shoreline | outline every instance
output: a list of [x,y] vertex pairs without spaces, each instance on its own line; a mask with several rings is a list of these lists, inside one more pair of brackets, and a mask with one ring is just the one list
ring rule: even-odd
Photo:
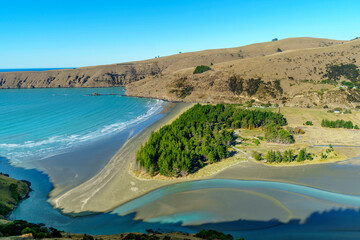
[[100,172],[103,168],[124,144],[130,138],[143,130],[143,129],[152,124],[164,116],[161,112],[167,103],[156,101],[153,106],[132,120],[126,120],[121,128],[116,128],[116,131],[108,132],[100,136],[96,133],[93,138],[65,149],[54,155],[47,156],[46,158],[42,158],[21,162],[17,164],[10,162],[12,165],[27,169],[35,168],[39,171],[44,173],[49,176],[53,188],[49,194],[49,198],[63,193],[87,181]]
[[[243,160],[226,159],[216,164],[211,164],[188,176],[183,178],[168,178],[160,176],[151,177],[136,171],[134,165],[137,149],[149,139],[151,132],[157,130],[164,125],[169,124],[193,104],[185,103],[166,103],[169,104],[174,104],[173,108],[164,106],[164,111],[167,115],[142,131],[127,141],[104,168],[94,177],[80,185],[75,187],[59,196],[51,197],[50,201],[54,208],[60,209],[64,214],[77,214],[83,212],[108,212],[120,206],[145,194],[165,186],[183,182],[193,181],[214,178],[222,178],[247,180],[260,179],[273,181],[272,177],[251,176],[237,175],[236,177],[226,173],[239,167],[257,169],[262,166],[269,169],[273,167],[279,169],[291,169],[288,167],[294,167],[295,171],[301,167],[308,168],[312,166],[340,162],[347,159],[343,157],[329,160],[321,160],[314,162],[310,162],[286,164],[269,164],[248,160],[249,156],[241,154],[235,154]],[[297,183],[297,181],[288,180],[280,178],[278,181],[282,182]]]
[[150,185],[148,181],[141,181],[132,176],[128,171],[136,155],[136,151],[141,145],[147,141],[152,131],[154,131],[165,125],[170,123],[178,117],[182,113],[193,105],[188,103],[176,103],[174,107],[167,111],[166,115],[125,142],[124,144],[99,173],[87,181],[58,196],[51,196],[49,200],[53,207],[59,209],[64,213],[97,212],[106,212],[115,208],[124,203],[140,196],[156,187],[160,187],[164,185],[157,182]]
[[[237,207],[238,201],[235,196],[245,198],[251,196],[256,197],[243,191],[222,190],[214,195],[212,188],[187,193],[187,192],[166,196],[168,187],[182,182],[188,184],[208,179],[226,179],[274,182],[295,184],[337,193],[352,194],[356,193],[360,195],[358,184],[348,186],[348,177],[352,175],[343,169],[352,169],[351,165],[338,168],[335,163],[329,164],[305,164],[301,166],[279,166],[265,165],[250,159],[246,161],[238,161],[234,164],[220,169],[220,165],[214,164],[206,167],[213,167],[216,172],[198,179],[193,178],[185,179],[162,180],[156,179],[136,179],[130,172],[126,172],[132,164],[130,160],[121,165],[113,165],[108,168],[110,174],[116,174],[112,177],[99,180],[104,180],[105,185],[97,191],[96,187],[101,187],[102,181],[94,182],[89,189],[85,189],[84,194],[76,196],[79,192],[67,196],[65,200],[69,197],[79,197],[76,201],[67,203],[71,207],[76,203],[78,208],[84,203],[82,211],[75,210],[67,212],[59,208],[55,209],[49,204],[49,209],[56,211],[62,215],[58,222],[65,222],[68,227],[70,223],[75,226],[79,225],[79,229],[85,225],[90,229],[95,219],[102,227],[102,231],[108,231],[105,219],[122,219],[127,218],[130,227],[141,221],[141,224],[151,224],[154,219],[161,219],[162,215],[166,219],[176,214],[180,214],[190,212],[182,205],[198,207],[203,205],[196,205],[192,200],[203,196],[203,202],[210,204],[215,198],[218,203],[224,202],[226,194],[240,194],[227,199]],[[175,103],[175,107],[161,113],[168,114],[143,130],[127,141],[117,154],[119,158],[131,157],[135,154],[134,145],[149,140],[145,133],[154,129],[154,125],[167,124],[187,109]],[[131,213],[124,215],[121,210],[133,205],[132,201],[158,189],[161,199],[146,203]],[[290,204],[289,209],[296,217],[303,216],[303,211]],[[119,231],[122,220],[115,222],[111,231]],[[230,222],[233,211],[228,211],[224,216]],[[263,203],[249,201],[250,206],[255,206]],[[95,209],[94,206],[104,208],[112,205],[108,210]],[[79,223],[87,219],[86,215],[90,216],[88,222],[83,225]],[[188,203],[179,196],[186,197],[192,198]],[[218,164],[226,164],[228,159],[224,160]],[[113,210],[121,205],[119,212]],[[86,199],[90,194],[95,199]],[[124,148],[129,151],[124,156]],[[275,208],[270,211],[277,214]],[[328,176],[336,176],[329,180]],[[242,158],[249,159],[244,154]],[[260,197],[258,201],[266,199]],[[48,215],[44,218],[52,219]],[[34,206],[29,206],[30,211]],[[321,206],[318,210],[324,210]],[[190,211],[196,211],[192,207]],[[166,195],[161,198],[162,193]],[[123,201],[119,204],[119,199]],[[204,209],[213,209],[208,207]]]

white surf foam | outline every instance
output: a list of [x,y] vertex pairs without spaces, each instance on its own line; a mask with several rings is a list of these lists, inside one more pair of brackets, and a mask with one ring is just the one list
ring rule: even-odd
[[155,105],[152,101],[151,106],[147,112],[133,119],[123,122],[115,123],[103,126],[99,129],[88,133],[84,135],[70,135],[52,136],[39,141],[27,141],[23,143],[16,144],[12,143],[0,143],[0,152],[7,157],[14,163],[20,163],[24,161],[37,159],[41,159],[56,155],[65,152],[70,148],[82,143],[94,140],[120,132],[131,126],[138,124],[145,121],[162,110],[163,101],[159,100],[156,100]]

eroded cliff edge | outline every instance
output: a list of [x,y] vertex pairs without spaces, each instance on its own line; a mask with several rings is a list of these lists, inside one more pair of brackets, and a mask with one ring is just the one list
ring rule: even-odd
[[[277,103],[292,106],[315,107],[327,105],[331,107],[343,106],[350,107],[356,107],[360,102],[360,94],[356,91],[346,88],[338,88],[342,80],[349,81],[341,75],[337,85],[325,77],[328,65],[345,64],[352,64],[357,68],[360,62],[360,39],[352,41],[340,41],[327,39],[307,38],[291,38],[281,40],[255,44],[234,48],[209,50],[185,53],[142,61],[72,69],[55,70],[40,72],[16,72],[0,73],[0,88],[36,88],[101,87],[126,86],[126,94],[132,96],[157,98],[175,101],[215,103],[219,102],[238,103],[254,100],[260,103]],[[210,66],[211,70],[200,74],[193,74],[195,67],[201,65]]]

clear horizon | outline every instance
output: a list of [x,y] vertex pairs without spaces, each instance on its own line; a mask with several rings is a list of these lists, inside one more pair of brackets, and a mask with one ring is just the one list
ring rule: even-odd
[[147,1],[142,0],[128,1],[70,1],[52,2],[41,0],[34,2],[22,1],[0,3],[0,50],[2,57],[0,61],[0,69],[51,68],[78,67],[109,64],[155,58],[155,56],[165,56],[185,52],[199,51],[209,49],[236,47],[253,43],[270,41],[274,38],[308,37],[350,40],[360,35],[355,30],[360,19],[358,12],[360,2],[354,0],[340,1],[336,0],[322,1],[287,1],[283,0],[273,1],[260,0],[256,1],[236,1],[232,0],[216,1]]

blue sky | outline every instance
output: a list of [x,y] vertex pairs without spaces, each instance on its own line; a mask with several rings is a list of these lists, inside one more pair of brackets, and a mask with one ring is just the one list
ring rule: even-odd
[[234,47],[259,42],[269,41],[274,38],[283,38],[308,36],[347,40],[360,36],[359,28],[360,20],[360,1],[354,0],[310,0],[254,0],[188,1],[164,0],[150,1],[138,0],[118,1],[106,0],[98,1],[86,0],[43,0],[0,0],[0,68],[72,67],[107,64],[145,59],[174,54],[180,51],[184,52],[208,49]]

